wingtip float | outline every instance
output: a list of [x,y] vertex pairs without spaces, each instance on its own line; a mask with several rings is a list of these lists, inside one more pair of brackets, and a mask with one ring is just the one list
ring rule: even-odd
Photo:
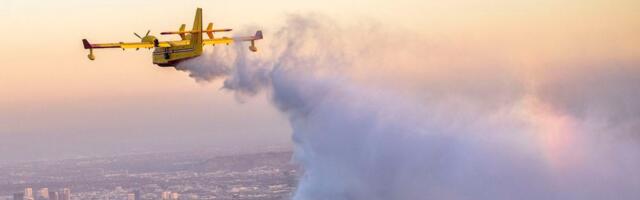
[[[140,42],[99,43],[93,44],[86,39],[82,40],[84,48],[89,50],[88,58],[95,61],[94,49],[109,48],[120,48],[124,50],[134,48],[137,50],[141,48],[145,48],[149,49],[154,48],[153,55],[153,63],[159,66],[174,66],[179,62],[202,55],[203,46],[208,45],[224,44],[228,45],[234,42],[250,42],[249,50],[253,52],[257,51],[255,44],[256,40],[263,39],[262,31],[258,30],[253,36],[237,37],[215,37],[213,33],[233,31],[230,29],[214,29],[213,23],[209,23],[206,29],[203,29],[202,18],[202,9],[198,7],[196,14],[192,30],[185,30],[186,25],[182,24],[178,31],[164,32],[159,33],[162,35],[171,35],[175,34],[180,36],[180,40],[170,41],[159,41],[155,36],[149,35],[149,31],[142,37],[136,33],[133,34],[140,39]],[[208,39],[203,39],[203,34],[207,34]]]

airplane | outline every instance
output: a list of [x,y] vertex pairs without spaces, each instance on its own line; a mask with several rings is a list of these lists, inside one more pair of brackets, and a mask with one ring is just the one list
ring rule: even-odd
[[[162,67],[168,67],[175,66],[182,61],[200,56],[203,50],[203,46],[208,45],[224,44],[228,45],[234,42],[250,42],[249,50],[253,52],[257,51],[255,44],[256,40],[263,39],[262,31],[257,31],[254,36],[236,37],[224,37],[218,38],[214,37],[214,33],[219,32],[228,32],[233,29],[213,29],[213,23],[209,23],[207,29],[203,31],[202,18],[202,8],[197,8],[193,27],[191,31],[185,31],[185,24],[181,25],[178,31],[170,32],[161,32],[160,35],[172,35],[176,34],[180,36],[181,40],[171,41],[160,41],[155,36],[149,35],[150,31],[148,31],[143,38],[135,32],[134,35],[139,38],[142,42],[136,42],[124,43],[126,42],[93,44],[86,39],[82,39],[84,49],[89,49],[88,59],[95,60],[94,49],[113,48],[129,49],[134,48],[137,50],[144,48],[150,49],[155,48],[153,52],[153,63]],[[202,39],[205,32],[209,39]]]

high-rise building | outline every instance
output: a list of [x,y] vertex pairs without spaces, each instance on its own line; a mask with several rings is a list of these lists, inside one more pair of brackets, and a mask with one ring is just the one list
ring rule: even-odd
[[127,200],[135,200],[136,196],[135,193],[128,193],[127,196]]
[[14,193],[13,196],[13,200],[24,200],[24,193]]
[[34,200],[33,191],[33,189],[31,188],[25,188],[23,195],[24,193],[24,200]]
[[171,196],[171,192],[169,191],[164,191],[163,193],[162,191],[161,199],[164,200],[170,200]]
[[62,193],[62,197],[61,200],[70,200],[71,198],[71,192],[69,188],[64,188]]
[[38,191],[36,195],[36,199],[41,200],[49,200],[49,192],[48,188],[42,188],[39,190]]
[[171,200],[179,200],[179,193],[175,192],[173,192],[171,196]]
[[59,193],[54,191],[50,191],[49,194],[49,200],[60,200],[59,197]]

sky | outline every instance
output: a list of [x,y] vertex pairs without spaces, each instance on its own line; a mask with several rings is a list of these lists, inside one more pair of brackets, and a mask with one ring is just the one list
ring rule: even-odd
[[[80,41],[85,38],[93,42],[137,41],[132,32],[143,33],[148,29],[153,33],[175,30],[183,23],[191,25],[196,7],[203,8],[204,22],[213,21],[216,26],[240,30],[255,27],[269,31],[283,25],[286,15],[311,13],[330,17],[343,24],[375,23],[379,29],[407,33],[391,40],[410,41],[416,37],[416,44],[445,45],[447,55],[461,54],[461,60],[476,61],[464,57],[464,52],[472,51],[487,60],[501,59],[524,79],[532,78],[533,83],[552,76],[554,64],[597,57],[615,61],[637,60],[640,55],[640,2],[631,0],[607,1],[551,1],[417,1],[401,0],[395,1],[339,0],[311,1],[277,0],[273,1],[179,1],[94,1],[66,1],[4,0],[0,3],[0,26],[5,27],[1,35],[0,94],[0,162],[6,162],[157,151],[174,151],[208,149],[243,149],[246,145],[257,151],[273,148],[291,148],[291,132],[286,117],[273,108],[264,93],[240,103],[231,92],[220,90],[222,82],[196,82],[184,72],[153,66],[148,50],[133,51],[109,50],[95,52],[97,59],[89,62]],[[433,81],[410,72],[429,70],[410,65],[400,65],[396,75],[404,77],[399,84],[422,85]],[[384,69],[363,69],[383,71],[363,74],[391,79]],[[562,73],[573,73],[569,68]]]

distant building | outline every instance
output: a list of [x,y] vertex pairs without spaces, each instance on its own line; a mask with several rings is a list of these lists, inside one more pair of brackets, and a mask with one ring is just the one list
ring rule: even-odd
[[136,197],[135,193],[128,193],[127,196],[127,200],[135,200],[136,198]]
[[49,194],[49,200],[60,200],[59,194],[58,192],[50,191]]
[[34,200],[33,191],[33,189],[31,188],[25,188],[23,195],[24,193],[24,200]]
[[39,200],[49,200],[49,192],[48,188],[42,188],[39,190],[38,191],[36,195],[36,199]]
[[169,191],[164,191],[163,193],[162,191],[161,199],[164,200],[170,200],[171,196],[171,192]]
[[61,200],[70,200],[71,198],[71,192],[69,188],[64,188],[62,193],[62,197]]
[[135,197],[134,200],[141,200],[141,192],[139,190],[137,190],[135,191],[134,192]]
[[175,192],[173,192],[171,196],[171,200],[179,200],[179,193]]
[[13,196],[13,200],[24,200],[24,193],[14,193]]

